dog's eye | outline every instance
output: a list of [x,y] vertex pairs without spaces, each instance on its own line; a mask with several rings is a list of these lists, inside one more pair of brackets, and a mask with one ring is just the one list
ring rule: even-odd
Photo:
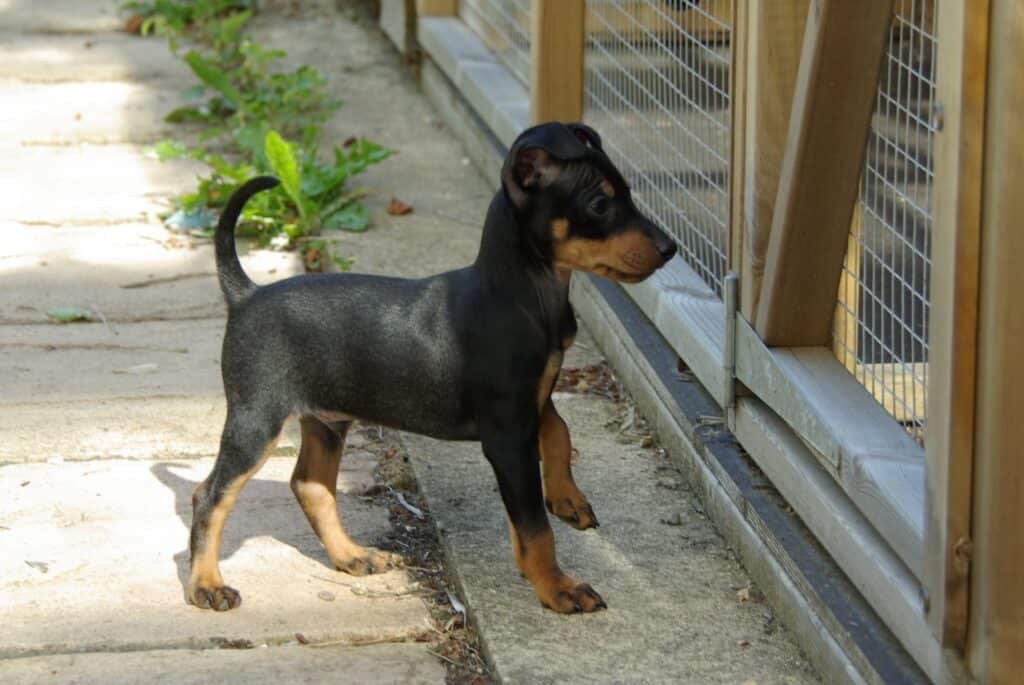
[[590,205],[590,210],[597,215],[604,215],[610,209],[610,203],[607,197],[602,195],[593,200]]

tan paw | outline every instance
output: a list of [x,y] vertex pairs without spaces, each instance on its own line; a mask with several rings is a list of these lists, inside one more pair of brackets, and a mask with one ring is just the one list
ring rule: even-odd
[[335,565],[339,570],[355,576],[362,576],[385,572],[391,569],[400,567],[402,563],[401,557],[392,553],[374,550],[363,550],[363,553],[356,554],[346,559],[335,560]]
[[576,490],[565,495],[552,493],[550,497],[545,497],[545,504],[549,512],[553,514],[574,528],[581,530],[599,527],[594,511],[584,495]]
[[195,606],[202,609],[212,609],[216,611],[227,611],[239,607],[241,603],[241,597],[238,591],[225,585],[214,587],[204,587],[199,584],[189,589],[188,596],[188,601]]

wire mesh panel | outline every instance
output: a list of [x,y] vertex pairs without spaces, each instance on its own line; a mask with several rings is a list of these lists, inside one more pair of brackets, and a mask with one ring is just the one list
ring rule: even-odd
[[918,441],[924,441],[928,348],[929,285],[931,262],[932,188],[933,177],[932,154],[935,129],[932,116],[935,94],[934,68],[936,51],[934,0],[897,0],[887,56],[882,68],[857,207],[839,291],[834,333],[834,350],[837,357],[896,419],[903,423]]
[[480,38],[485,45],[525,84],[529,82],[530,60],[530,52],[531,0],[459,0],[459,16]]
[[631,184],[635,201],[674,236],[685,259],[719,295],[727,263],[729,203],[728,191],[730,129],[730,58],[731,0],[586,0],[585,119],[601,133],[608,151]]

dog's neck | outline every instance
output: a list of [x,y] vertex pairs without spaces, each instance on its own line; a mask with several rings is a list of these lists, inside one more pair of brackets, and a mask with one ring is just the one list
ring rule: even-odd
[[556,268],[551,259],[542,249],[531,243],[505,193],[500,189],[490,204],[482,234],[480,249],[474,266],[492,287],[499,288],[513,294],[521,293],[530,300],[536,298],[539,314],[548,326],[558,326],[569,305],[568,299],[570,272]]

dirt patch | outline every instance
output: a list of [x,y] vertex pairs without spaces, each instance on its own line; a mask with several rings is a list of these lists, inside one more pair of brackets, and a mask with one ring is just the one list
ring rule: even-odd
[[456,594],[450,581],[434,521],[418,488],[407,454],[393,431],[375,426],[365,426],[359,430],[367,442],[363,447],[378,455],[377,474],[378,484],[366,495],[386,501],[392,526],[390,533],[377,543],[380,548],[399,553],[405,561],[405,567],[429,611],[431,635],[429,651],[445,665],[448,683],[480,685],[496,682],[481,654],[478,634],[468,622],[466,608]]

